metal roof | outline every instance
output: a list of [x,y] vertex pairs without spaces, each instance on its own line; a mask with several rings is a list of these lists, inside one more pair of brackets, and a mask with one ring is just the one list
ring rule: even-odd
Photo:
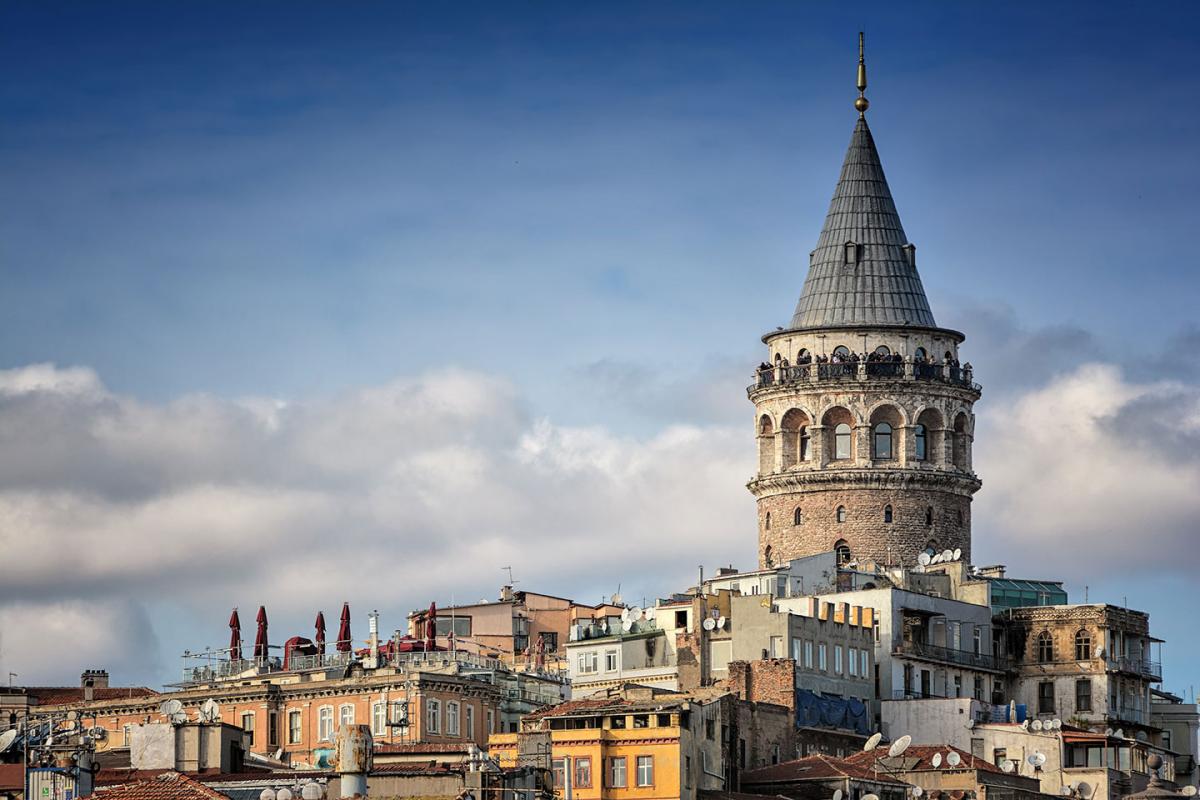
[[[833,326],[909,325],[933,328],[937,327],[913,260],[905,252],[906,239],[867,121],[859,116],[841,172],[790,328],[815,328]],[[846,243],[858,244],[856,256],[852,260],[847,257]]]

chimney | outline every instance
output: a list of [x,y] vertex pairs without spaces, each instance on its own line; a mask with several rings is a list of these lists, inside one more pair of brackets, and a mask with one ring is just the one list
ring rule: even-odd
[[97,688],[108,688],[109,684],[109,676],[106,670],[89,669],[84,671],[81,676],[81,687],[83,691],[83,700],[90,701],[94,699],[94,690]]
[[979,568],[978,573],[981,577],[998,578],[1004,578],[1006,571],[1006,567],[1003,565],[992,565]]

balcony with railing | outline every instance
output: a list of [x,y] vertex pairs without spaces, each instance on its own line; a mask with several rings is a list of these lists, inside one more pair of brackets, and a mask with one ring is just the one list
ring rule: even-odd
[[748,393],[774,386],[792,386],[813,383],[877,380],[938,382],[979,391],[981,387],[973,382],[973,371],[970,365],[965,365],[917,362],[911,360],[897,361],[869,361],[861,360],[854,361],[812,363],[799,365],[777,366],[756,371],[753,377],[753,383],[746,388]]
[[1161,663],[1136,657],[1122,656],[1110,656],[1107,660],[1107,668],[1111,671],[1118,671],[1136,675],[1158,681],[1162,681],[1162,674]]
[[1000,672],[1004,671],[1006,664],[1005,659],[989,654],[944,647],[913,640],[905,640],[894,643],[893,655],[902,656],[985,671]]

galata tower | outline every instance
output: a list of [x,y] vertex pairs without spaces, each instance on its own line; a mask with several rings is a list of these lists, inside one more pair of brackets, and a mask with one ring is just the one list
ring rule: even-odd
[[916,249],[903,230],[866,117],[866,76],[860,39],[858,116],[841,172],[791,323],[762,337],[769,351],[747,392],[755,407],[759,471],[747,486],[757,499],[760,566],[767,567],[799,557],[836,550],[841,563],[915,564],[921,553],[960,549],[963,559],[971,558],[971,499],[982,483],[972,471],[973,404],[981,396],[968,364],[959,363],[964,334],[937,326],[917,271]]

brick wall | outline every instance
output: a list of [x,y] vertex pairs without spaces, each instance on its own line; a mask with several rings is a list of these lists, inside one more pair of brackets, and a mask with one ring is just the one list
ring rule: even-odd
[[722,684],[744,700],[755,702],[769,703],[783,707],[793,712],[795,708],[795,661],[791,659],[766,659],[751,661],[733,661],[728,664],[728,676]]

